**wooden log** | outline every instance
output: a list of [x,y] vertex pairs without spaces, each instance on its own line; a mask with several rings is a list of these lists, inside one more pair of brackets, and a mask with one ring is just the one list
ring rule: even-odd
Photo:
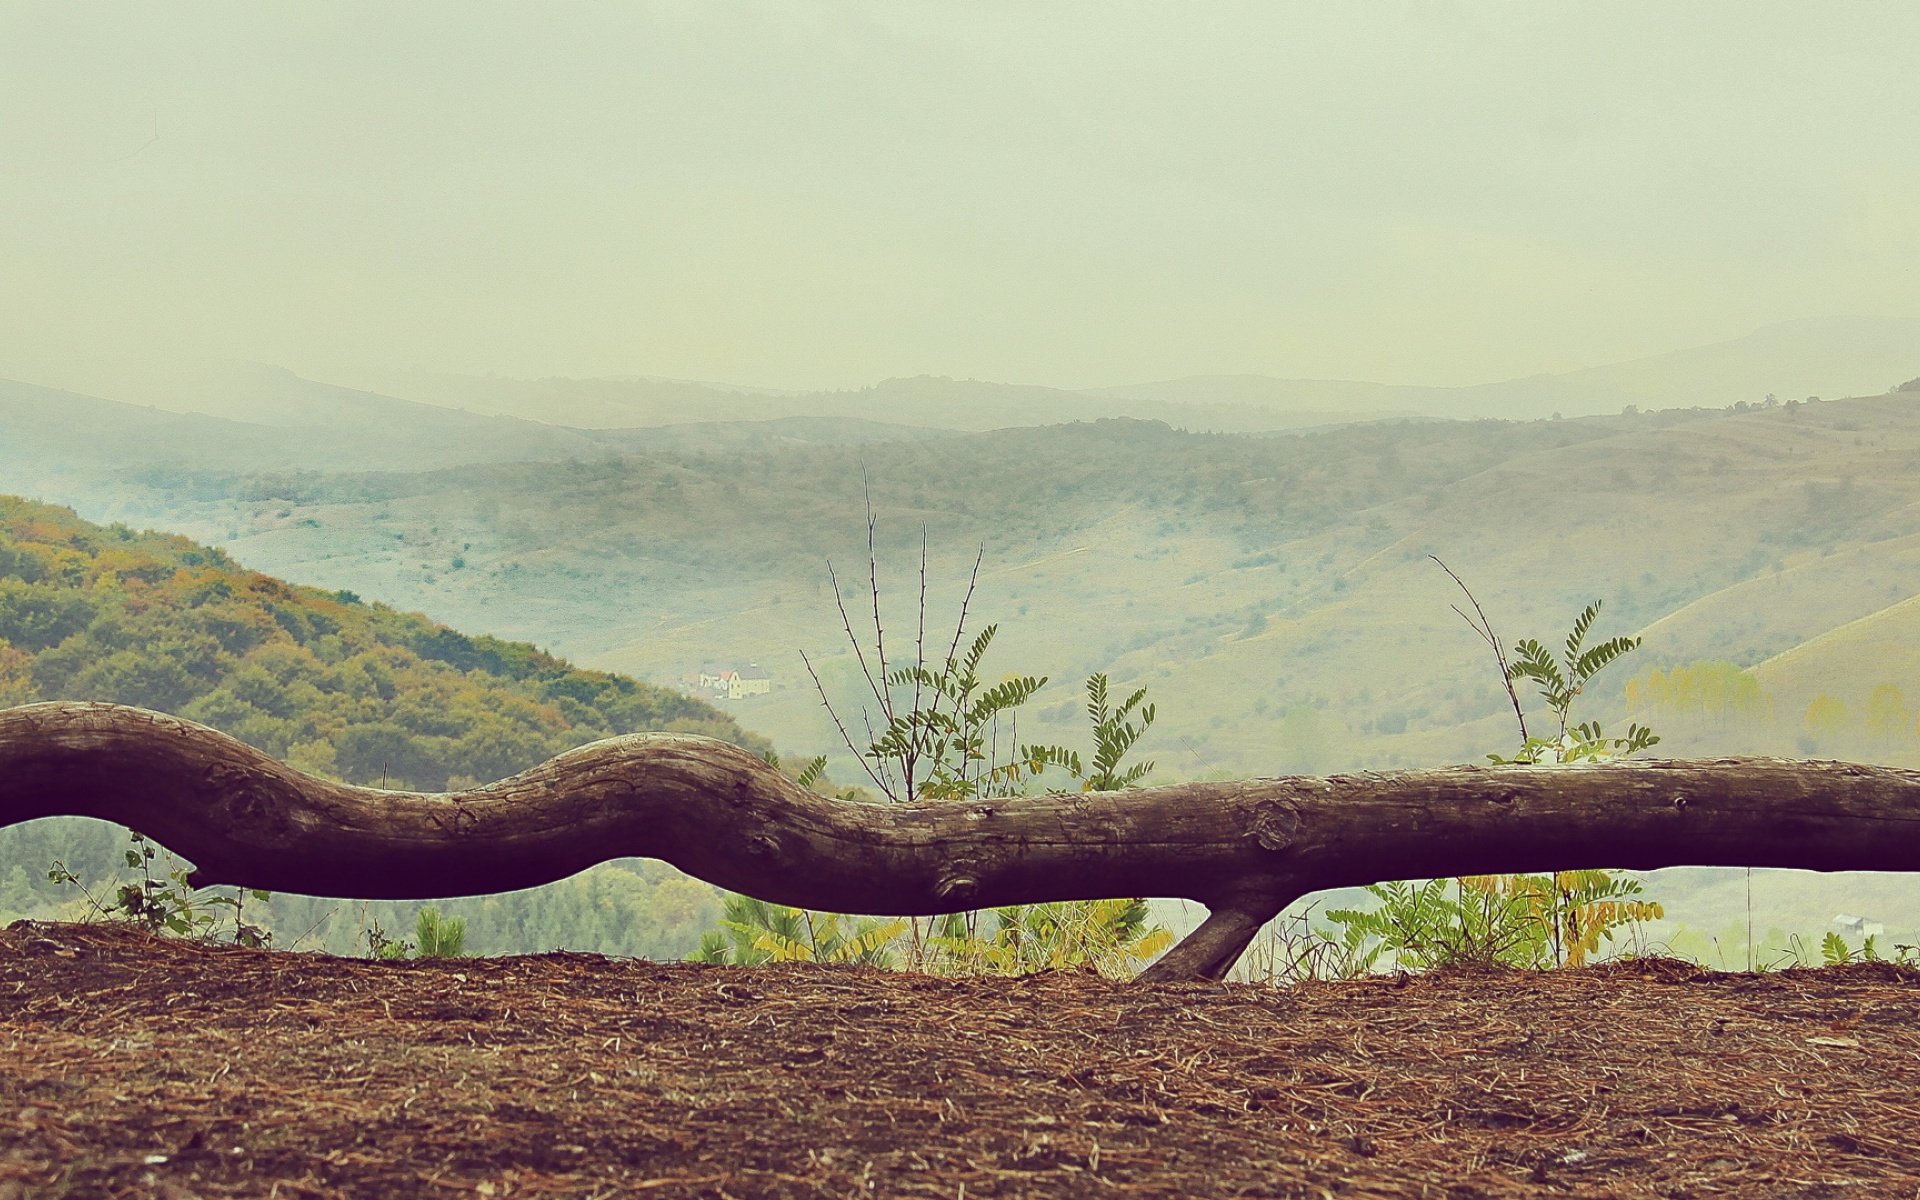
[[495,784],[443,795],[387,791],[319,780],[207,727],[151,710],[61,701],[0,711],[0,826],[61,814],[101,817],[133,827],[195,864],[194,885],[228,884],[343,898],[410,899],[497,892],[552,882],[615,856],[656,857],[708,882],[778,903],[856,913],[915,915],[1012,904],[1139,895],[1185,897],[1209,906],[1212,916],[1142,978],[1221,978],[1264,922],[1306,892],[1394,879],[1594,867],[1639,869],[1699,865],[1885,870],[1920,870],[1920,772],[1845,763],[1739,759],[1518,767],[1462,766],[1407,772],[1183,784],[1106,794],[1061,793],[966,803],[879,805],[830,800],[801,787],[750,753],[714,739],[641,733],[591,744]]

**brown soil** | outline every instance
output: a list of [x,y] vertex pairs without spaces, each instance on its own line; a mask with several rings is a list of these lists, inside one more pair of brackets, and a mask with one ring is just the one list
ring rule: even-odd
[[1660,961],[1554,973],[1452,973],[1278,990],[1244,985],[1130,986],[1079,973],[969,982],[820,966],[750,970],[611,960],[583,953],[392,964],[158,940],[116,927],[18,925],[0,934],[0,1200],[22,1197],[928,1197],[1903,1196],[1920,1187],[1920,972],[1879,965],[1744,976]]

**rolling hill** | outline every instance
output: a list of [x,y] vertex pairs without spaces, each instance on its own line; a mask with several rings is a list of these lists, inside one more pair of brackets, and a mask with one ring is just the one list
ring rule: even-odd
[[[1619,714],[1628,673],[1709,658],[1752,665],[1920,592],[1920,402],[1891,396],[1746,411],[1694,410],[1545,422],[1389,423],[1269,437],[1193,434],[1150,422],[1114,420],[862,446],[793,444],[722,454],[662,450],[588,462],[481,465],[446,471],[271,480],[155,474],[121,498],[127,514],[229,545],[276,570],[440,613],[466,626],[545,641],[587,660],[671,682],[711,659],[763,662],[776,673],[774,693],[751,701],[752,723],[797,750],[830,752],[837,740],[797,661],[805,647],[833,673],[851,668],[824,574],[831,557],[864,593],[864,495],[876,505],[886,599],[910,604],[919,531],[927,529],[933,613],[954,611],[974,549],[988,552],[974,613],[1002,623],[1002,661],[1055,678],[1035,732],[1072,723],[1072,681],[1098,669],[1153,685],[1181,773],[1406,765],[1475,757],[1505,744],[1504,694],[1479,645],[1449,609],[1459,597],[1427,556],[1436,553],[1473,583],[1505,637],[1552,636],[1587,599],[1605,598],[1610,631],[1647,631],[1647,649],[1591,700]],[[1800,731],[1754,728],[1725,749],[1794,749]]]
[[1177,428],[1234,432],[1286,430],[1408,417],[1524,420],[1620,413],[1629,404],[1646,410],[1759,403],[1770,393],[1783,400],[1875,394],[1920,373],[1920,322],[1871,316],[1809,319],[1770,326],[1723,342],[1565,372],[1451,387],[1245,375],[1208,375],[1071,390],[1007,383],[927,377],[890,379],[860,390],[807,392],[650,378],[516,380],[414,373],[377,378],[371,387],[433,404],[568,426],[613,428],[714,420],[750,421],[800,415],[828,416],[974,431],[1116,417],[1163,421]]
[[[1584,602],[1606,600],[1598,635],[1644,631],[1647,645],[1584,698],[1584,716],[1623,721],[1630,679],[1715,662],[1753,671],[1765,703],[1739,714],[1658,703],[1634,713],[1666,735],[1661,752],[1827,754],[1920,766],[1911,665],[1878,647],[1903,631],[1920,586],[1920,396],[1902,395],[1528,422],[1389,422],[1266,436],[1191,433],[1156,422],[1119,419],[850,445],[769,438],[720,451],[654,447],[590,460],[481,464],[435,471],[283,475],[152,471],[113,480],[116,517],[181,530],[282,575],[374,596],[497,636],[538,641],[581,661],[668,684],[689,680],[706,664],[760,664],[772,674],[771,692],[727,702],[729,712],[797,754],[829,753],[842,775],[852,766],[798,656],[806,649],[845,720],[859,729],[858,667],[846,644],[824,563],[834,561],[859,630],[867,597],[864,496],[875,504],[883,611],[895,662],[914,623],[921,530],[927,531],[929,631],[950,631],[976,550],[986,548],[970,619],[1002,626],[987,670],[1045,673],[1051,681],[1020,721],[1022,739],[1074,742],[1082,736],[1078,682],[1095,670],[1148,688],[1161,713],[1147,749],[1163,778],[1388,768],[1473,759],[1511,747],[1516,731],[1489,654],[1450,609],[1461,597],[1427,555],[1441,556],[1472,584],[1504,640],[1557,638]],[[1872,696],[1901,689],[1904,721],[1867,721]],[[1807,706],[1824,694],[1840,707],[1811,722]]]
[[1302,419],[1328,412],[1356,415],[1418,414],[1432,417],[1534,419],[1618,413],[1628,406],[1651,409],[1760,403],[1769,394],[1786,399],[1877,394],[1920,372],[1920,322],[1882,317],[1841,317],[1784,322],[1723,342],[1567,372],[1455,387],[1408,386],[1325,380],[1276,379],[1259,376],[1203,376],[1098,389],[1098,394],[1119,399],[1264,410]]
[[[308,771],[364,784],[433,790],[499,778],[588,741],[637,730],[670,729],[719,737],[765,752],[769,746],[712,706],[679,693],[603,672],[581,670],[530,645],[467,634],[343,593],[298,587],[243,568],[223,553],[178,537],[92,524],[65,510],[0,495],[0,707],[51,699],[103,700],[161,709],[216,727]],[[452,905],[471,916],[480,941],[497,949],[544,948],[595,929],[631,952],[685,953],[717,910],[712,891],[658,865],[632,863],[595,871],[548,889]],[[69,900],[45,874],[56,857],[97,885],[116,873],[125,841],[100,824],[68,817],[0,831],[0,919],[49,912]],[[326,908],[303,898],[279,897],[259,919],[289,938],[330,919]],[[349,920],[321,934],[322,943],[346,949],[357,932]],[[376,908],[391,929],[412,922],[404,905]]]

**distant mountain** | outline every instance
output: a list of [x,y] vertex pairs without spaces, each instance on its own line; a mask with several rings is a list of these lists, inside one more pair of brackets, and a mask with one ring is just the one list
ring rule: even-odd
[[40,476],[162,467],[235,471],[422,469],[468,463],[601,456],[614,452],[586,433],[527,422],[462,413],[404,400],[339,389],[268,369],[251,375],[252,385],[204,394],[196,411],[173,411],[0,379],[0,485],[21,489]]
[[1259,375],[1206,375],[1090,390],[1086,393],[1118,402],[1143,401],[1175,405],[1197,410],[1217,409],[1259,412],[1291,424],[1326,423],[1336,420],[1377,419],[1425,415],[1427,398],[1444,394],[1447,389],[1408,387],[1357,381],[1273,378]]
[[843,417],[819,416],[789,416],[762,420],[698,421],[651,427],[600,430],[595,432],[599,445],[635,452],[664,451],[749,453],[803,446],[851,446],[928,440],[956,436],[955,431]]
[[445,406],[604,431],[712,422],[737,424],[810,418],[863,423],[870,434],[890,425],[904,437],[923,436],[925,430],[981,431],[1123,417],[1163,421],[1177,428],[1237,432],[1286,430],[1403,415],[1384,408],[1343,408],[1334,401],[1315,408],[1287,407],[1212,394],[1204,384],[1185,396],[1177,386],[1162,397],[1147,384],[1138,396],[1120,394],[1126,389],[1084,392],[1033,385],[929,376],[890,378],[865,388],[827,391],[781,391],[649,378],[549,379],[525,381],[480,377],[409,375],[382,382],[394,392]]
[[24,467],[76,467],[162,461],[186,465],[242,465],[280,460],[286,451],[285,439],[262,426],[126,403],[10,380],[0,380],[0,470]]
[[[374,380],[382,391],[343,387],[267,366],[203,368],[186,375],[132,381],[114,395],[231,423],[192,427],[100,407],[97,397],[71,397],[92,426],[116,425],[100,446],[125,445],[136,463],[218,461],[233,468],[428,469],[467,463],[595,458],[639,448],[733,449],[774,446],[790,438],[818,445],[924,439],[931,431],[982,431],[1127,417],[1197,432],[1282,432],[1395,419],[1534,419],[1617,413],[1626,409],[1723,408],[1742,401],[1876,395],[1920,373],[1920,321],[1855,316],[1774,325],[1731,341],[1587,369],[1457,388],[1241,375],[1207,375],[1084,390],[931,376],[894,378],[851,391],[795,391],[647,377],[517,379],[414,373]],[[57,392],[10,384],[16,393],[12,407],[0,393],[0,433],[37,427],[40,443],[54,449],[85,432],[49,414]],[[685,425],[671,436],[634,433]]]
[[491,414],[470,412],[307,379],[282,368],[260,365],[231,365],[203,370],[191,377],[171,380],[147,393],[171,407],[285,431],[294,435],[283,440],[309,461],[365,469],[427,468],[479,461],[551,460],[606,453],[591,434],[551,424]]
[[844,391],[777,391],[649,378],[548,379],[523,381],[495,378],[414,375],[395,380],[393,385],[432,403],[595,429],[662,426],[699,422],[742,422],[824,418],[923,428],[976,431],[1007,426],[1043,424],[1112,415],[1112,406],[1074,392],[1034,386],[958,380],[929,376],[886,380],[867,388]]
[[1731,406],[1738,402],[1760,403],[1771,393],[1781,400],[1878,395],[1920,372],[1920,322],[1879,316],[1803,320],[1770,326],[1737,339],[1605,366],[1462,387],[1402,386],[1360,382],[1236,375],[1202,376],[1097,389],[1088,393],[1119,401],[1133,400],[1238,409],[1257,408],[1296,419],[1339,412],[1351,418],[1416,414],[1431,417],[1528,419],[1617,413],[1629,405],[1649,409]]
[[413,372],[380,377],[370,381],[387,392],[447,408],[585,429],[612,429],[713,421],[747,421],[806,414],[811,410],[779,404],[780,397],[792,394],[727,385],[642,377],[512,379],[499,377]]
[[1034,385],[929,376],[891,378],[865,388],[831,391],[780,390],[646,377],[532,380],[415,374],[377,381],[387,391],[440,406],[590,429],[649,427],[700,421],[744,422],[810,416],[967,431],[1122,417],[1163,421],[1178,429],[1225,432],[1280,431],[1409,417],[1533,419],[1616,413],[1625,408],[1725,407],[1739,401],[1878,394],[1920,372],[1920,322],[1891,318],[1849,317],[1806,320],[1771,326],[1730,341],[1595,368],[1456,387],[1385,384],[1350,380],[1280,379],[1256,375],[1206,375],[1072,391]]
[[223,479],[265,472],[415,471],[508,462],[590,461],[641,451],[736,453],[799,445],[873,444],[941,436],[941,431],[857,418],[791,415],[765,421],[704,421],[646,428],[579,430],[510,417],[473,413],[311,381],[275,368],[252,368],[213,379],[172,399],[192,411],[175,411],[0,379],[0,487],[75,500],[99,501],[124,492],[129,475],[153,471],[219,474]]
[[1769,326],[1737,339],[1557,376],[1569,389],[1582,391],[1646,408],[1688,406],[1722,407],[1742,401],[1758,404],[1769,392],[1783,401],[1817,395],[1826,399],[1879,395],[1920,373],[1920,321],[1881,317],[1842,317],[1802,320]]

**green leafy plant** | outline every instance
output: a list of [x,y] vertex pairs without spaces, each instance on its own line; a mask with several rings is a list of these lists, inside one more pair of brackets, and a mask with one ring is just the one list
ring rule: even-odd
[[1863,961],[1881,961],[1874,936],[1868,935],[1859,949],[1854,950],[1838,932],[1830,931],[1822,938],[1821,955],[1825,965],[1839,965]]
[[185,937],[213,937],[224,922],[219,912],[228,909],[233,924],[232,937],[235,943],[264,949],[271,941],[271,932],[245,921],[244,902],[249,898],[265,902],[272,894],[261,889],[234,889],[232,894],[214,893],[204,894],[189,883],[189,868],[168,854],[162,861],[162,852],[142,834],[129,831],[129,845],[122,856],[125,867],[138,872],[137,878],[117,884],[111,898],[102,901],[64,861],[57,860],[50,865],[48,880],[78,889],[87,904],[87,919],[115,919],[128,921],[149,931]]
[[989,929],[965,919],[972,914],[952,914],[938,921],[929,942],[929,971],[948,975],[1016,975],[1042,970],[1089,966],[1113,976],[1129,977],[1173,942],[1172,932],[1151,923],[1147,902],[1138,898],[1009,906],[991,911]]
[[[1017,733],[1017,711],[1048,682],[1046,676],[1012,675],[992,685],[982,682],[979,667],[999,628],[990,624],[975,636],[965,652],[936,666],[920,663],[891,670],[886,678],[889,689],[913,687],[913,702],[905,708],[887,707],[887,729],[866,748],[865,756],[876,764],[898,763],[912,799],[961,801],[1014,793],[1029,770],[1029,762],[1011,752]],[[1008,742],[1003,750],[999,736],[1004,720]],[[916,779],[915,767],[925,768]]]
[[699,949],[689,956],[690,961],[738,965],[759,965],[794,962],[849,963],[882,967],[897,966],[896,944],[906,930],[907,921],[815,912],[791,906],[775,905],[743,895],[729,894],[725,899],[721,927],[704,935]]
[[[1382,962],[1413,970],[1468,963],[1535,968],[1584,965],[1629,928],[1664,915],[1660,903],[1646,898],[1640,880],[1601,870],[1582,869],[1540,874],[1497,874],[1442,880],[1388,882],[1368,887],[1374,907],[1331,910],[1326,917],[1340,932],[1320,934],[1328,945],[1347,949],[1350,961]],[[1495,763],[1533,765],[1598,761],[1634,753],[1659,742],[1651,730],[1634,723],[1624,738],[1608,738],[1597,721],[1574,722],[1571,709],[1599,672],[1640,646],[1640,638],[1619,636],[1589,647],[1586,640],[1600,612],[1601,602],[1590,603],[1575,619],[1558,658],[1535,638],[1516,643],[1510,661],[1484,610],[1462,579],[1436,557],[1432,560],[1459,586],[1473,612],[1453,608],[1492,650],[1519,728],[1521,747],[1514,756],[1489,755]],[[1559,729],[1556,737],[1531,734],[1515,681],[1533,680]]]
[[1155,707],[1145,702],[1146,687],[1137,688],[1116,709],[1109,704],[1109,679],[1104,673],[1096,673],[1087,680],[1087,713],[1092,725],[1094,752],[1091,771],[1084,766],[1079,753],[1057,746],[1026,746],[1022,752],[1030,775],[1038,775],[1051,766],[1062,769],[1081,783],[1083,791],[1115,791],[1133,787],[1152,771],[1154,764],[1151,760],[1123,766],[1125,757],[1155,721]]
[[402,961],[410,959],[466,956],[465,942],[466,924],[465,919],[447,917],[434,907],[428,906],[417,912],[411,940],[394,937],[376,921],[365,921],[363,909],[363,930],[370,958],[383,961]]
[[[965,627],[985,552],[977,552],[945,654],[927,656],[927,546],[923,531],[913,657],[904,664],[890,659],[882,614],[875,517],[869,505],[867,535],[872,626],[871,641],[859,634],[832,563],[827,568],[839,614],[870,702],[862,704],[858,723],[878,733],[858,744],[807,655],[804,663],[841,739],[886,802],[965,802],[1022,793],[1049,770],[1065,771],[1086,791],[1113,791],[1137,785],[1154,764],[1126,760],[1156,718],[1142,687],[1115,706],[1106,674],[1095,674],[1085,684],[1094,744],[1090,756],[1055,745],[1019,744],[1019,711],[1047,684],[1047,676],[1015,672],[990,683],[983,665],[1000,627],[989,624],[969,639]],[[1147,908],[1142,899],[1020,906],[890,922],[789,908],[729,895],[720,928],[707,933],[693,959],[712,962],[852,961],[950,973],[1017,972],[1086,962],[1113,973],[1129,973],[1171,943],[1171,933],[1146,926]],[[795,776],[802,785],[818,790],[825,780],[826,759],[819,756]]]
[[415,949],[414,943],[390,937],[378,923],[374,922],[365,928],[365,934],[368,945],[369,957],[383,961],[401,961],[413,957]]
[[[1571,708],[1601,670],[1640,646],[1641,638],[1621,636],[1588,648],[1584,643],[1603,604],[1593,601],[1576,618],[1564,644],[1564,655],[1558,662],[1540,641],[1528,638],[1514,645],[1514,660],[1510,660],[1481,605],[1461,577],[1436,556],[1428,556],[1456,583],[1474,611],[1471,615],[1457,605],[1451,607],[1490,648],[1518,725],[1521,747],[1514,756],[1488,755],[1492,762],[1510,764],[1540,764],[1590,761],[1622,756],[1657,745],[1659,738],[1648,729],[1633,722],[1624,738],[1608,738],[1598,722],[1572,722]],[[1533,679],[1558,726],[1558,736],[1541,737],[1531,734],[1515,682],[1521,679]]]
[[[1864,962],[1891,962],[1898,965],[1911,966],[1920,965],[1920,947],[1905,943],[1894,943],[1892,957],[1887,957],[1880,952],[1876,935],[1867,935],[1859,947],[1852,947],[1842,935],[1830,930],[1821,941],[1820,960],[1826,965],[1841,965]],[[1796,940],[1795,948],[1797,961],[1805,963],[1807,956],[1798,952],[1799,948]]]
[[1543,763],[1592,761],[1628,755],[1650,747],[1660,740],[1649,728],[1631,722],[1626,737],[1607,737],[1597,721],[1573,723],[1570,714],[1573,705],[1599,672],[1641,645],[1639,637],[1618,636],[1590,647],[1584,641],[1601,609],[1602,601],[1594,600],[1576,617],[1559,660],[1537,640],[1525,639],[1514,646],[1514,660],[1505,667],[1508,681],[1524,679],[1534,682],[1558,725],[1557,737],[1526,736],[1523,728],[1522,748],[1514,757],[1488,756],[1497,763]]
[[1378,884],[1366,889],[1378,902],[1374,908],[1331,910],[1327,918],[1342,929],[1341,942],[1358,941],[1376,961],[1383,957],[1405,970],[1467,964],[1536,968],[1584,965],[1630,924],[1663,916],[1662,906],[1644,898],[1641,881],[1596,870],[1575,870],[1552,873],[1473,876],[1454,879]]
[[426,907],[417,914],[415,929],[416,957],[465,957],[465,940],[466,924],[464,919],[444,917],[435,907]]

